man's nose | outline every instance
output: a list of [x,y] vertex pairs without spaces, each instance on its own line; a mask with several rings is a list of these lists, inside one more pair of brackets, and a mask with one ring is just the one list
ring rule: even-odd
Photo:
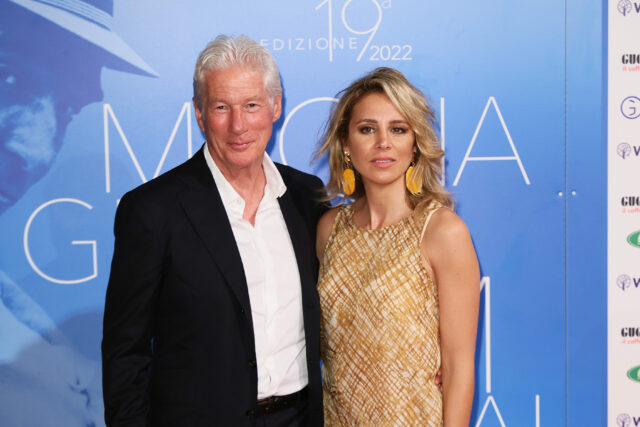
[[245,114],[241,108],[232,108],[231,113],[230,128],[231,132],[238,134],[243,134],[246,130],[246,121]]

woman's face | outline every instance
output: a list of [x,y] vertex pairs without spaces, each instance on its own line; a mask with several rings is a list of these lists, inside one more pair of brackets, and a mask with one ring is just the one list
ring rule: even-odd
[[397,186],[404,189],[404,175],[412,160],[415,136],[407,121],[391,102],[387,96],[381,93],[370,93],[361,98],[354,106],[349,124],[348,141],[344,150],[350,154],[354,168],[360,173],[365,189],[373,186]]

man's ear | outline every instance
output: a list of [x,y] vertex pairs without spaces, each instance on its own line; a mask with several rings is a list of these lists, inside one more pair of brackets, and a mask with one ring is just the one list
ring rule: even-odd
[[206,131],[205,130],[204,122],[202,113],[200,109],[197,101],[195,97],[193,97],[192,100],[197,121],[198,125],[202,132]]
[[280,118],[282,111],[282,95],[273,98],[273,120],[271,121],[275,122]]

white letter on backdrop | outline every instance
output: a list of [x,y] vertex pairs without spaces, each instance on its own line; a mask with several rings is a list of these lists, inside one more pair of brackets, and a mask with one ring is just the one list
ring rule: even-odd
[[[133,151],[120,125],[110,104],[106,103],[103,106],[104,128],[105,162],[106,193],[110,193],[111,189],[110,174],[109,121],[110,116],[112,120],[143,183],[148,182]],[[180,125],[185,115],[187,119],[187,154],[189,159],[192,155],[191,119],[190,108],[191,103],[185,101],[181,110],[160,160],[154,173],[153,178],[158,176]]]
[[30,216],[25,227],[23,238],[24,249],[28,262],[36,273],[45,279],[51,282],[61,284],[75,284],[85,282],[97,277],[98,272],[97,267],[97,242],[93,240],[84,241],[74,240],[70,243],[74,245],[92,245],[92,255],[93,273],[88,276],[77,279],[68,280],[55,278],[46,274],[40,270],[33,260],[30,253],[28,239],[31,225],[35,217],[44,209],[52,204],[63,203],[71,203],[78,204],[90,210],[92,209],[92,206],[85,202],[74,198],[58,198],[46,202],[37,208]]
[[[530,186],[530,182],[514,144],[497,103],[494,97],[490,97],[486,105],[479,121],[467,150],[465,156],[454,181],[453,186],[457,186],[462,173],[468,161],[491,161],[516,160],[526,184]],[[480,129],[485,119],[488,109],[491,104],[493,104],[511,148],[513,156],[475,157],[471,157],[470,153],[474,145]]]

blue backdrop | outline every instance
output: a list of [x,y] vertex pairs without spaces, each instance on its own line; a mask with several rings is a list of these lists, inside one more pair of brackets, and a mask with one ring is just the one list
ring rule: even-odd
[[415,0],[327,0],[267,2],[190,0],[185,2],[0,0],[0,385],[0,425],[103,425],[99,350],[103,304],[113,246],[112,223],[118,200],[126,191],[186,160],[204,142],[191,107],[193,65],[201,48],[219,33],[246,34],[270,49],[279,65],[284,87],[284,111],[268,149],[273,159],[327,178],[326,161],[310,163],[334,96],[354,79],[380,65],[398,68],[428,96],[437,112],[446,156],[446,185],[456,196],[458,212],[470,227],[483,274],[473,426],[605,425],[605,233],[593,232],[604,227],[606,186],[602,68],[605,7],[575,0],[426,2]]

